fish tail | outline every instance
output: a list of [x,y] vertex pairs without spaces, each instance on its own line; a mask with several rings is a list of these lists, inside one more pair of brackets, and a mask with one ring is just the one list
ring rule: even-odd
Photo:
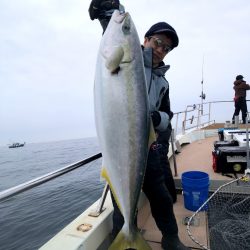
[[151,248],[146,241],[142,236],[140,232],[138,231],[132,236],[133,240],[130,240],[131,237],[127,237],[123,232],[124,231],[120,231],[120,232],[115,239],[108,249],[109,250],[124,250],[128,249],[145,250],[151,250]]

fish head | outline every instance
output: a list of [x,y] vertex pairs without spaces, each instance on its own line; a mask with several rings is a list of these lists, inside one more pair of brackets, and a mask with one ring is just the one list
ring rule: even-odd
[[131,34],[132,31],[133,33],[133,23],[130,14],[128,12],[124,13],[120,13],[120,12],[116,10],[113,14],[111,19],[111,23],[113,21],[115,23],[119,26],[121,26],[117,28],[122,30],[121,31],[125,36]]
[[140,47],[140,43],[136,29],[131,17],[129,13],[121,13],[117,10],[114,12],[106,30],[103,37],[101,45],[101,53],[103,57],[106,61],[106,66],[109,71],[114,72],[122,65],[120,64],[130,63],[134,60],[136,55],[135,51]]

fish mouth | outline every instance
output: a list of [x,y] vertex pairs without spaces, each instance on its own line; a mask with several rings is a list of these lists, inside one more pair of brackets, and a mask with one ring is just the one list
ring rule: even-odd
[[121,23],[130,16],[128,12],[122,13],[121,13],[117,10],[115,10],[113,14],[114,21],[117,23]]

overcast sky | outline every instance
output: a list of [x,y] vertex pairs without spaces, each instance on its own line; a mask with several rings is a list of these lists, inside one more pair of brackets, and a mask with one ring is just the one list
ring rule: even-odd
[[[93,96],[93,87],[96,58],[102,31],[98,21],[90,21],[88,14],[89,1],[85,0],[0,0],[0,145],[5,145],[15,141],[39,142],[89,137],[96,136],[94,119]],[[187,104],[199,103],[201,90],[202,68],[203,64],[204,91],[207,97],[206,101],[225,100],[232,100],[234,93],[232,87],[236,74],[244,74],[246,82],[250,82],[250,0],[178,0],[174,1],[160,0],[128,0],[123,2],[127,11],[131,14],[142,42],[145,33],[150,26],[159,21],[166,21],[175,28],[179,36],[180,42],[179,47],[173,50],[165,59],[165,63],[172,65],[166,76],[170,84],[170,95],[173,112],[184,110]],[[229,108],[219,115],[224,118],[230,120],[233,112],[233,103]]]

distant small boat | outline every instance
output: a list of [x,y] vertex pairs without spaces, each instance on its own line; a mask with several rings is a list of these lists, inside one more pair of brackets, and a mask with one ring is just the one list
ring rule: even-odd
[[13,143],[13,144],[8,147],[10,148],[14,148],[23,147],[25,145],[25,141],[24,143]]

